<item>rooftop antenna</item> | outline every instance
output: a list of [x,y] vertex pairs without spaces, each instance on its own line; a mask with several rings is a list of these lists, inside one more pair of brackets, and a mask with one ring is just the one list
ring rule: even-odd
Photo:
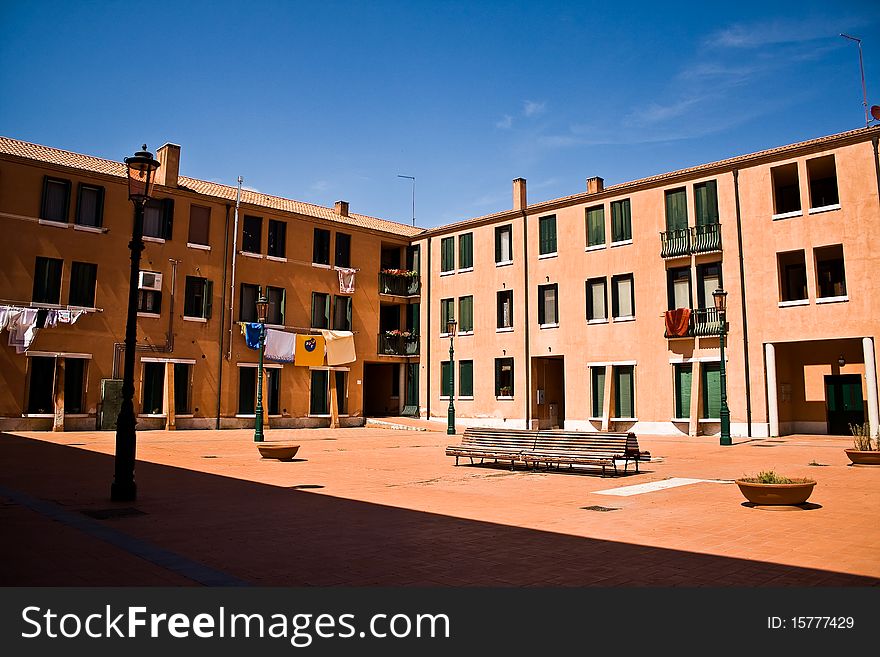
[[399,178],[407,178],[413,181],[413,226],[417,225],[416,224],[416,176],[403,176],[398,173],[397,176]]
[[840,33],[840,36],[849,40],[854,41],[858,44],[860,69],[863,94],[863,102],[865,117],[866,127],[870,126],[871,117],[870,119],[867,101],[866,87],[861,44],[861,39],[859,38],[842,33]]

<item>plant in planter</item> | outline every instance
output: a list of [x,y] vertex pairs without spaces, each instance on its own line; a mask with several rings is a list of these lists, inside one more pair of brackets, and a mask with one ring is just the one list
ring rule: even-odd
[[753,476],[745,476],[736,480],[738,487],[749,502],[756,505],[794,505],[803,504],[809,498],[816,483],[814,479],[802,478],[789,478],[778,474],[772,471],[763,471]]
[[502,386],[499,390],[500,396],[504,397],[508,397],[512,396],[512,387],[508,386]]
[[845,452],[853,464],[873,465],[880,465],[880,436],[872,440],[870,422],[864,422],[856,425],[850,424],[849,426],[853,436],[854,448],[845,449]]

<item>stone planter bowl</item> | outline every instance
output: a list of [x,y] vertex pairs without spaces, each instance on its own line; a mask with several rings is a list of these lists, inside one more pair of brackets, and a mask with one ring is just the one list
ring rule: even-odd
[[876,450],[867,450],[845,449],[845,451],[850,460],[853,464],[868,465],[880,465],[880,451]]
[[285,461],[291,461],[298,452],[300,445],[284,443],[263,442],[265,443],[258,443],[258,448],[260,453],[263,458],[274,459]]
[[736,482],[745,498],[753,504],[762,506],[783,505],[796,505],[805,503],[810,496],[817,482],[811,481],[802,481],[789,484],[765,484],[749,482],[738,478]]

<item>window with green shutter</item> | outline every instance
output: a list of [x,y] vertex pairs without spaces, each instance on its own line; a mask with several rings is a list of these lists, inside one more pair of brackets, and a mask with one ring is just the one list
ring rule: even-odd
[[463,270],[473,268],[473,233],[467,233],[459,235],[459,269]]
[[450,361],[441,361],[440,366],[440,391],[441,397],[449,397],[454,387],[454,382],[450,380],[451,366]]
[[692,381],[692,364],[676,364],[674,368],[675,402],[675,418],[682,419],[690,418],[691,389]]
[[685,188],[666,191],[665,196],[666,220],[667,231],[671,231],[683,229],[688,229],[686,192]]
[[452,237],[441,238],[441,272],[447,272],[454,271],[455,267],[454,260],[454,238]]
[[605,383],[605,366],[590,367],[591,379],[591,417],[600,418],[603,416],[604,395]]
[[459,364],[459,397],[473,397],[473,360],[462,360]]
[[440,330],[441,334],[447,334],[447,325],[449,320],[454,318],[454,299],[450,298],[448,299],[441,299],[440,316]]
[[325,293],[320,293],[312,292],[311,328],[321,328],[330,329],[330,295]]
[[461,333],[472,332],[474,327],[473,322],[473,296],[459,297],[459,309],[458,332]]
[[512,262],[512,225],[495,227],[495,260],[496,264],[503,264]]
[[625,199],[620,201],[611,202],[612,226],[612,242],[632,241],[631,211],[630,200]]
[[586,210],[587,235],[588,239],[587,247],[596,246],[605,244],[605,229],[604,206],[593,207]]
[[539,218],[539,255],[555,254],[557,250],[556,215],[549,215]]
[[614,417],[621,418],[631,418],[635,417],[634,406],[634,366],[614,366],[614,384],[615,389],[614,402]]
[[310,406],[309,415],[325,415],[329,414],[329,374],[328,370],[311,370]]
[[720,418],[721,400],[720,363],[702,363],[702,390],[703,394],[702,405],[702,412],[701,417],[705,419],[712,418]]
[[36,256],[32,301],[37,303],[60,304],[61,283],[63,260],[59,259]]
[[706,182],[694,185],[696,225],[718,224],[719,218],[717,192],[717,184],[715,180],[711,180]]

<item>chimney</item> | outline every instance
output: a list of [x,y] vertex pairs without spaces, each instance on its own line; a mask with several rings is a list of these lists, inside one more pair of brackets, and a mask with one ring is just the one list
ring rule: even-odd
[[526,179],[522,178],[513,179],[513,210],[524,210],[527,206],[527,200]]
[[158,149],[157,156],[160,166],[156,173],[156,183],[167,187],[176,188],[178,185],[178,181],[181,146],[171,143],[167,143]]
[[343,217],[349,217],[349,202],[340,200],[335,202],[334,211],[337,214]]
[[602,192],[604,188],[604,182],[603,178],[599,177],[592,177],[587,179],[587,192],[591,194]]

